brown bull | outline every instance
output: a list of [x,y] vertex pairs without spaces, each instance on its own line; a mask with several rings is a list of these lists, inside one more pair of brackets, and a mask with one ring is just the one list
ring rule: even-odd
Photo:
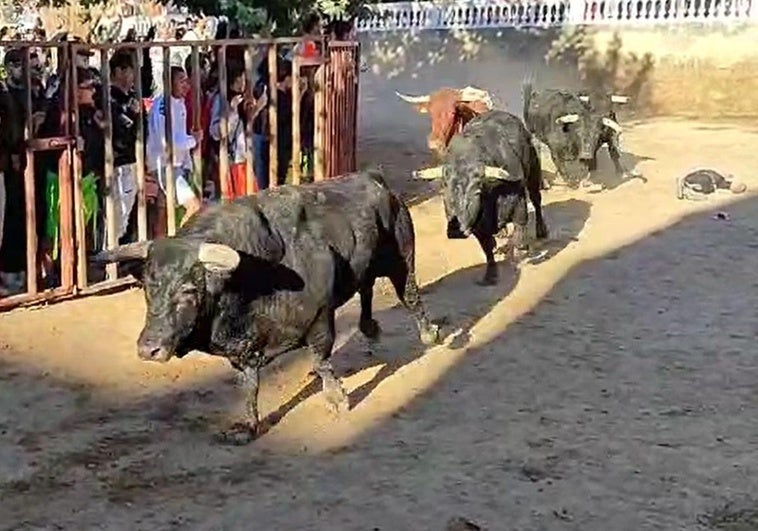
[[464,125],[473,118],[493,108],[493,102],[488,92],[471,86],[462,89],[442,88],[437,90],[428,95],[420,96],[408,96],[395,92],[399,97],[405,101],[412,104],[420,113],[429,113],[431,121],[431,132],[428,137],[428,147],[435,155],[440,156],[444,153],[453,135],[461,131]]

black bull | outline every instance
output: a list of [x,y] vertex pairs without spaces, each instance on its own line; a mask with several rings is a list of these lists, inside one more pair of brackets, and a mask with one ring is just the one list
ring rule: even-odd
[[388,189],[380,172],[363,172],[309,185],[280,187],[200,211],[173,237],[133,244],[101,253],[97,262],[142,260],[142,274],[147,308],[146,321],[137,343],[140,358],[163,362],[196,349],[228,358],[234,368],[244,372],[247,388],[247,421],[236,425],[231,433],[249,440],[260,431],[257,401],[259,369],[284,353],[307,345],[313,357],[314,371],[321,379],[326,398],[338,412],[350,406],[345,393],[329,362],[335,338],[335,311],[359,291],[361,308],[359,330],[368,337],[376,337],[380,330],[372,315],[372,297],[375,278],[388,277],[405,308],[413,315],[425,345],[439,341],[438,327],[428,320],[416,283],[414,229],[408,208]]
[[617,175],[621,178],[638,177],[645,181],[639,174],[622,167],[619,137],[621,130],[614,111],[614,105],[628,102],[628,97],[608,94],[604,96],[590,96],[560,89],[534,90],[529,82],[525,82],[523,86],[524,119],[527,127],[533,134],[535,138],[547,146],[558,173],[571,185],[588,184],[587,179],[590,171],[596,170],[597,152],[602,145],[606,144]]
[[522,246],[522,241],[528,218],[526,195],[527,191],[535,210],[536,236],[541,239],[548,237],[548,230],[543,217],[541,202],[541,170],[540,161],[528,130],[517,116],[504,111],[494,110],[483,114],[470,121],[459,134],[452,138],[442,165],[417,171],[415,176],[425,179],[443,178],[444,200],[449,238],[466,237],[472,233],[480,244],[487,260],[486,272],[480,284],[495,284],[499,273],[494,259],[495,247],[495,235],[505,230],[508,222],[514,223],[514,231],[503,251],[509,255]]

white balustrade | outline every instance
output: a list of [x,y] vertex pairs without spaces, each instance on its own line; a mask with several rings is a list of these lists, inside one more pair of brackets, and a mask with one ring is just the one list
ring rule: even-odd
[[758,7],[752,4],[758,0],[534,0],[530,1],[478,0],[434,1],[380,3],[372,5],[369,16],[357,22],[357,30],[361,32],[384,31],[500,28],[517,27],[548,27],[569,24],[633,25],[698,23],[715,22],[758,21]]

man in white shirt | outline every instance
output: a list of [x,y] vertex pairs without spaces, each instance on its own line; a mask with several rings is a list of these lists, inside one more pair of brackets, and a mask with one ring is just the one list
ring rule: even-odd
[[200,144],[202,137],[202,131],[193,131],[191,135],[187,133],[187,111],[185,103],[185,97],[190,88],[190,81],[183,68],[171,65],[171,112],[173,147],[173,161],[164,160],[163,142],[165,137],[165,121],[166,107],[164,93],[155,98],[148,117],[148,132],[146,161],[148,172],[156,178],[161,189],[166,195],[166,167],[170,163],[173,168],[175,183],[176,198],[165,197],[167,201],[173,200],[185,208],[185,213],[180,223],[182,225],[201,207],[201,201],[190,185],[190,179],[193,169],[191,150]]

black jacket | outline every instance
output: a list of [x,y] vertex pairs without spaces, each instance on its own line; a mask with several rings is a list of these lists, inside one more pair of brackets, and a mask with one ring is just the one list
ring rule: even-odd
[[139,116],[129,108],[130,102],[137,100],[135,91],[124,92],[116,86],[111,86],[111,116],[113,128],[113,144],[114,168],[130,164],[136,163],[136,153],[135,149],[139,120]]

